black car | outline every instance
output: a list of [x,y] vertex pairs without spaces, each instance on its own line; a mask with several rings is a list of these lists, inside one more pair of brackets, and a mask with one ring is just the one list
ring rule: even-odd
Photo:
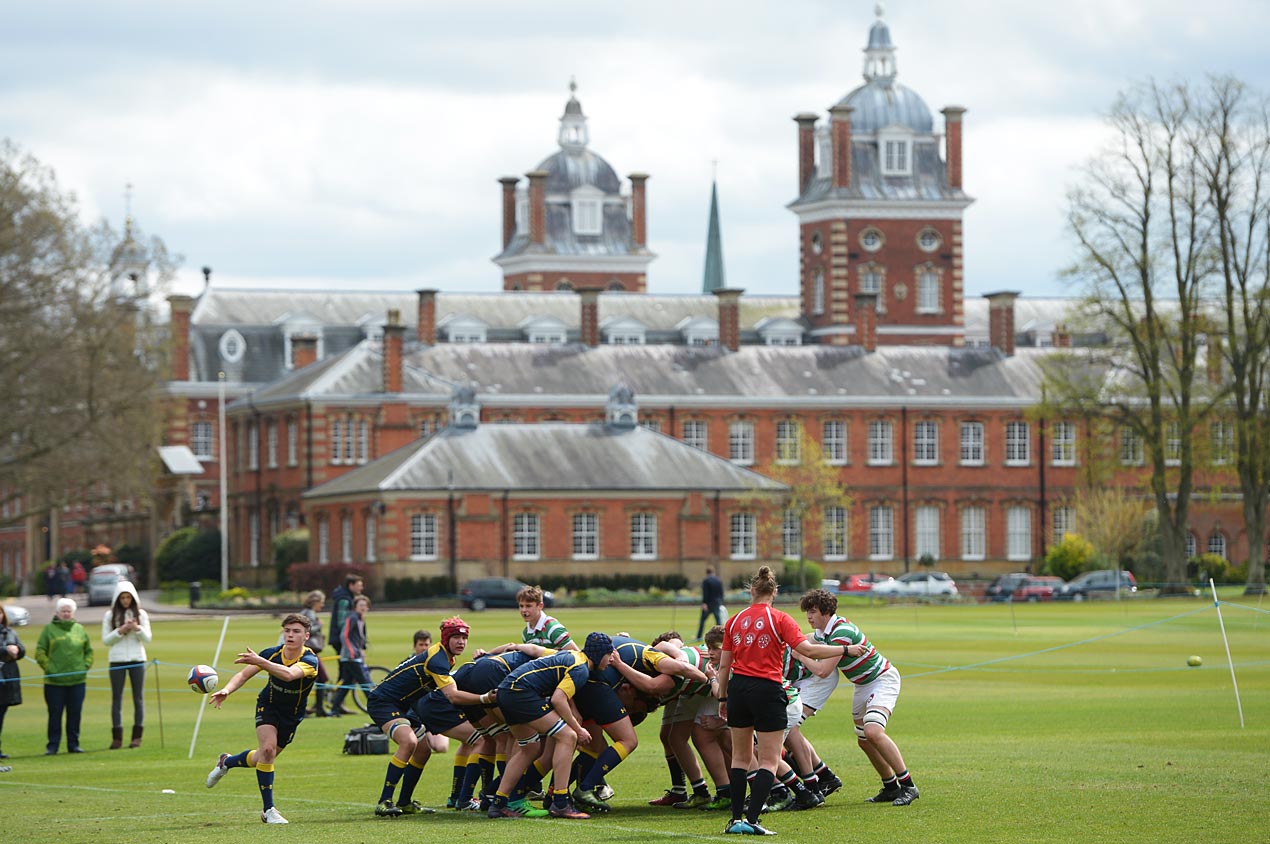
[[[1078,576],[1055,593],[1054,598],[1061,600],[1081,601],[1096,596],[1113,596],[1117,590],[1117,571],[1108,569],[1086,572]],[[1119,570],[1119,591],[1127,595],[1137,591],[1136,579],[1130,571]]]
[[[478,578],[466,583],[460,591],[459,596],[464,608],[476,611],[482,611],[487,608],[516,608],[518,605],[516,595],[528,585],[516,579],[500,577]],[[544,591],[543,596],[544,607],[554,607],[554,597],[550,592]]]
[[999,576],[985,589],[985,598],[990,601],[997,602],[1003,602],[1009,600],[1016,589],[1031,576],[1027,573],[1015,572]]

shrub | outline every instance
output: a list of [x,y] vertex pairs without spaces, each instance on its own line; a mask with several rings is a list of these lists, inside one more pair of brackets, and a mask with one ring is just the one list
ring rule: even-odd
[[348,573],[354,572],[362,576],[367,581],[368,587],[371,580],[368,567],[362,564],[322,564],[305,562],[303,563],[294,563],[287,568],[286,575],[291,589],[302,594],[315,589],[321,589],[329,595],[334,588],[343,584]]
[[778,578],[778,582],[789,589],[814,589],[819,588],[823,577],[823,568],[818,564],[810,560],[802,560],[802,588],[799,584],[799,562],[795,560],[786,560],[782,571]]
[[17,582],[12,578],[7,575],[0,574],[0,597],[11,597],[17,595]]
[[292,565],[308,561],[310,535],[307,528],[296,528],[280,532],[272,541],[272,556],[279,583],[287,583],[289,570]]
[[196,528],[188,527],[176,531],[161,544],[154,558],[161,580],[180,580],[189,581],[206,579],[217,580],[220,576],[220,534],[215,531],[199,532]]
[[229,589],[221,591],[218,595],[219,602],[230,602],[236,599],[242,599],[244,600],[250,596],[250,592],[245,587],[232,587]]
[[1206,584],[1209,576],[1217,583],[1223,583],[1227,581],[1231,567],[1228,561],[1217,554],[1211,553],[1204,553],[1195,558],[1194,562],[1197,572],[1197,577],[1202,584]]
[[57,558],[58,562],[67,564],[69,566],[76,562],[81,563],[85,568],[89,568],[92,561],[92,555],[87,549],[74,549],[66,552]]
[[1095,557],[1093,545],[1089,541],[1074,533],[1065,533],[1061,542],[1050,547],[1046,555],[1044,569],[1047,574],[1069,580],[1084,571],[1092,567]]
[[385,600],[392,602],[409,600],[455,594],[456,590],[450,577],[445,575],[431,577],[407,578],[389,578],[385,580]]

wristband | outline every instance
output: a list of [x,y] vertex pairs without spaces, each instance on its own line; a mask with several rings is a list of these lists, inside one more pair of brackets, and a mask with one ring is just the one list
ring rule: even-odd
[[725,702],[729,699],[725,696],[721,697],[720,696],[717,700],[720,702]]

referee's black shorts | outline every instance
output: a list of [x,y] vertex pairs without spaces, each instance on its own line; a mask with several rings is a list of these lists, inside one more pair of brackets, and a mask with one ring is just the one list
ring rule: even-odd
[[786,708],[788,701],[780,682],[733,673],[728,686],[727,720],[729,727],[752,728],[759,732],[783,732],[787,726]]

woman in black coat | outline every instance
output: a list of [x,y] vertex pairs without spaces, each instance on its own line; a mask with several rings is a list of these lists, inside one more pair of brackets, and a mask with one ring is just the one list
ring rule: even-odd
[[[3,606],[0,606],[0,732],[2,732],[4,717],[8,708],[22,703],[19,667],[18,663],[25,655],[25,649],[19,639],[15,630],[9,626],[8,618]],[[5,759],[9,756],[0,750],[0,759]]]

